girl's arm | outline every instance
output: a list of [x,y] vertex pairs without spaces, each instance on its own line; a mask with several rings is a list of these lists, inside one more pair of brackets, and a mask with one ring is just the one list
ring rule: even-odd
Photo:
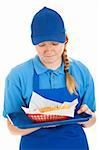
[[40,129],[41,128],[34,128],[22,129],[18,128],[15,126],[7,119],[7,125],[10,132],[15,135],[19,135],[23,136],[33,132]]
[[79,122],[79,124],[80,124],[84,125],[82,126],[86,128],[89,127],[90,127],[95,124],[96,120],[96,117],[95,112],[92,112],[85,103],[84,105],[81,106],[77,113],[79,114],[84,112],[92,115],[92,118],[88,120],[90,121],[83,122]]

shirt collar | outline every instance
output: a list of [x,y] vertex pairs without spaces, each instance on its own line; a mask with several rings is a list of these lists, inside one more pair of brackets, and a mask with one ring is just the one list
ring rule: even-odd
[[55,70],[54,71],[55,74],[57,75],[61,73],[62,74],[64,74],[64,63],[62,62],[61,66]]
[[62,62],[61,66],[55,70],[52,70],[45,67],[41,62],[37,54],[33,60],[34,67],[37,74],[41,74],[48,71],[52,72],[58,75],[59,73],[64,74],[64,63]]

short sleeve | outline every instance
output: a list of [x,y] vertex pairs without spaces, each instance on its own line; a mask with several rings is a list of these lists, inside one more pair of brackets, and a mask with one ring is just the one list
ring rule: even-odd
[[76,82],[77,86],[77,88],[81,101],[82,104],[86,104],[92,111],[96,111],[96,104],[95,95],[95,91],[94,82],[91,74],[89,70],[84,64],[79,61],[72,59],[71,68],[71,73],[73,76]]
[[83,96],[82,98],[83,100],[82,104],[84,104],[88,105],[88,106],[92,111],[96,111],[96,106],[95,95],[95,91],[94,82],[92,77],[90,73],[88,72],[86,77],[87,81],[86,79],[86,84]]
[[16,66],[17,67],[12,68],[5,81],[5,86],[4,99],[4,103],[3,116],[6,117],[7,117],[7,114],[15,112],[19,112],[22,111],[21,107],[23,106],[28,107],[30,99],[32,94],[33,88],[33,78],[34,70],[33,63],[33,59],[31,59],[23,63]]
[[78,92],[79,92],[82,103],[82,104],[86,104],[92,111],[96,111],[96,107],[95,94],[94,82],[91,74],[89,70],[84,64],[79,61],[75,61],[74,59],[73,68],[72,66],[73,70],[73,75],[77,82],[78,88]]
[[4,99],[4,105],[3,116],[6,117],[7,117],[6,115],[10,113],[16,112],[20,112],[21,110],[21,106],[23,105],[24,107],[25,103],[24,105],[24,101],[22,97],[22,91],[21,87],[20,80],[17,74],[12,71],[7,77],[5,82],[5,86]]

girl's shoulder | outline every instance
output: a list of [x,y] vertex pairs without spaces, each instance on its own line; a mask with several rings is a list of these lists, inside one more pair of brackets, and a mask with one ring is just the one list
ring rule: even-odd
[[77,80],[81,80],[86,81],[89,79],[92,79],[92,76],[90,72],[88,67],[83,63],[81,61],[70,58],[70,72]]
[[83,72],[81,73],[89,72],[89,70],[87,66],[85,64],[78,60],[71,58],[70,59],[70,68],[73,70]]
[[33,65],[33,59],[34,58],[30,59],[12,68],[9,72],[7,76],[7,80],[9,78],[11,80],[18,80],[20,78],[21,79],[22,78],[26,78],[31,75],[32,75],[34,70]]
[[29,68],[33,67],[33,59],[30,59],[12,68],[11,71],[16,71],[14,72],[20,71],[24,71],[29,70]]

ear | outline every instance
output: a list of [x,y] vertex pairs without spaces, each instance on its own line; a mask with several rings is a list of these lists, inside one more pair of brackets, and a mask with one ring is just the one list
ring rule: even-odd
[[66,34],[66,37],[65,46],[68,42],[68,36]]

